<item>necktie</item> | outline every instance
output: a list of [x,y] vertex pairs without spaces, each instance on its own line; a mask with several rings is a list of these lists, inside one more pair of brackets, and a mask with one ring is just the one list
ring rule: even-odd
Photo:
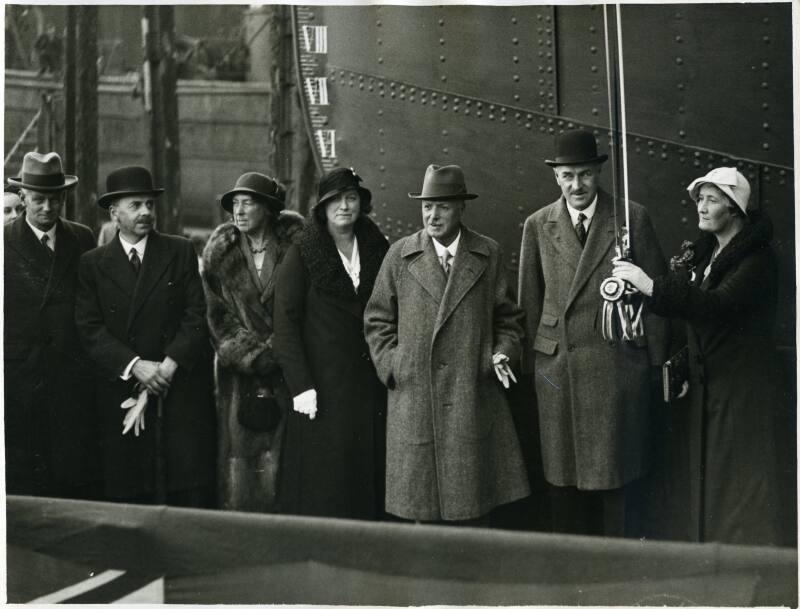
[[141,261],[135,248],[132,248],[130,256],[130,262],[133,268],[134,272],[138,275],[141,265]]
[[443,269],[446,276],[450,276],[449,275],[451,264],[452,257],[449,250],[445,250],[443,254],[440,257],[441,265]]
[[587,233],[584,224],[586,217],[583,213],[579,213],[577,221],[575,225],[575,230],[580,242],[582,246],[585,244]]
[[45,234],[41,236],[41,242],[45,249],[49,257],[53,257],[53,251],[49,245],[49,235]]

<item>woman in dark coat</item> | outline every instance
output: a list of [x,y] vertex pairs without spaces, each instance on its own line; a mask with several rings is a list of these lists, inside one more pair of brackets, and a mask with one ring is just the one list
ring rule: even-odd
[[790,446],[791,399],[773,341],[777,287],[776,260],[769,244],[773,230],[768,218],[748,208],[749,183],[735,168],[722,167],[693,182],[687,189],[697,205],[701,238],[689,247],[686,243],[682,257],[673,258],[671,273],[652,279],[630,262],[616,261],[614,275],[630,282],[649,298],[649,305],[658,314],[687,320],[691,398],[690,428],[691,512],[696,539],[740,544],[777,545],[794,543],[790,531],[796,515],[792,511],[794,458]]
[[382,517],[385,464],[385,389],[378,379],[363,335],[363,313],[389,243],[367,215],[371,209],[371,193],[359,185],[360,179],[351,169],[338,169],[321,178],[318,201],[297,246],[291,246],[279,271],[276,294],[274,347],[294,401],[294,411],[289,415],[280,488],[282,510],[296,514],[367,519]]
[[203,280],[207,303],[207,318],[216,355],[215,365],[216,399],[218,419],[218,474],[220,507],[224,509],[272,513],[277,507],[277,481],[280,451],[286,417],[291,401],[272,349],[273,329],[273,300],[276,272],[283,260],[293,231],[302,227],[303,219],[298,213],[283,210],[285,191],[275,180],[259,173],[246,173],[240,177],[233,190],[222,196],[222,207],[233,216],[233,220],[218,227],[211,236],[203,252]]

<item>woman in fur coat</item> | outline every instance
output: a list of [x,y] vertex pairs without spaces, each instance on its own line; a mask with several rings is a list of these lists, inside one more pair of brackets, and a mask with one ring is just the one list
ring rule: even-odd
[[203,252],[203,280],[207,303],[207,318],[216,355],[215,364],[216,398],[218,421],[218,487],[220,507],[224,509],[259,512],[274,512],[277,507],[277,476],[286,417],[291,401],[273,350],[273,299],[277,270],[283,261],[293,233],[302,227],[303,217],[299,214],[284,209],[285,190],[278,182],[260,173],[246,173],[238,179],[234,188],[221,197],[222,208],[233,215],[233,221],[219,226],[212,234]]
[[796,541],[791,529],[796,519],[793,508],[795,462],[791,446],[792,402],[773,340],[777,291],[776,259],[769,245],[773,228],[767,218],[748,208],[750,188],[746,178],[734,168],[722,167],[696,180],[687,188],[697,207],[701,237],[695,244],[685,244],[683,256],[672,259],[673,272],[653,280],[632,263],[616,261],[614,275],[630,282],[648,297],[649,303],[655,313],[688,321],[690,403],[689,444],[691,518],[694,538],[699,541],[714,541],[739,544],[792,545]]
[[274,347],[293,399],[293,411],[289,415],[280,487],[281,509],[290,513],[319,516],[376,519],[383,515],[386,392],[375,371],[363,333],[363,313],[389,243],[367,215],[371,209],[371,192],[359,185],[360,179],[351,169],[338,169],[323,177],[319,186],[319,198],[297,246],[291,246],[279,271],[276,291]]

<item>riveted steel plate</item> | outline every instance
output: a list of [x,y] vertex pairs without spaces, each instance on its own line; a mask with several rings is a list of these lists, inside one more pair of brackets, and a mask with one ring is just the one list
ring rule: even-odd
[[[531,7],[296,7],[296,29],[311,24],[327,28],[325,53],[298,52],[301,77],[324,77],[327,97],[323,103],[305,93],[304,102],[319,164],[325,171],[338,165],[355,167],[375,194],[375,218],[392,241],[420,227],[420,205],[408,199],[407,192],[419,190],[428,163],[458,163],[464,167],[468,187],[481,196],[468,204],[466,223],[502,243],[511,278],[516,273],[522,224],[529,214],[557,198],[559,192],[551,171],[542,161],[553,153],[553,135],[579,126],[596,132],[601,150],[608,150],[609,141],[602,9],[585,6]],[[794,258],[792,173],[790,67],[788,6],[787,5],[622,5],[623,21],[630,197],[650,209],[665,256],[675,254],[682,240],[697,237],[696,211],[684,188],[691,180],[720,165],[737,165],[751,180],[754,201],[761,201],[780,227],[777,248],[781,261],[781,282],[785,291],[794,285]],[[781,309],[781,328],[794,328],[793,308],[784,303]],[[769,129],[760,123],[764,104],[768,103]],[[769,87],[759,88],[765,73],[769,73]],[[611,181],[607,168],[602,177],[607,189]]]

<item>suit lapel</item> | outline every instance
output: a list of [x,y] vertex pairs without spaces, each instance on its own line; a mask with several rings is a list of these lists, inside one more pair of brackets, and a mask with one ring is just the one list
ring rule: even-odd
[[127,327],[130,328],[136,316],[163,274],[171,263],[175,253],[168,248],[165,241],[156,231],[152,231],[149,236],[132,300]]
[[136,277],[132,271],[130,263],[126,257],[123,247],[119,240],[119,233],[109,243],[104,246],[104,251],[98,263],[98,268],[127,296],[129,300],[132,298],[136,284]]
[[544,225],[545,231],[554,247],[559,251],[562,260],[571,266],[576,271],[578,267],[583,250],[574,228],[571,222],[571,218],[566,208],[566,204],[562,196],[557,205],[552,208]]
[[[488,257],[490,253],[486,245],[477,240],[471,230],[463,227],[460,241],[440,306],[435,326],[435,332],[442,326],[457,307],[467,293],[475,284],[482,275],[488,264]],[[438,274],[444,277],[434,251],[434,258],[440,270]]]
[[59,220],[57,224],[55,257],[53,264],[53,268],[48,295],[57,290],[68,271],[75,269],[80,252],[77,238],[72,229]]
[[24,215],[14,221],[11,229],[12,237],[8,245],[14,249],[27,263],[28,267],[46,283],[50,276],[53,259],[44,251],[44,247],[37,239],[31,228],[28,226]]
[[410,262],[408,268],[409,272],[437,304],[441,303],[445,292],[446,278],[438,259],[431,239],[423,230],[414,235],[405,246],[402,253],[403,257],[419,252],[423,253]]
[[[586,243],[570,288],[565,309],[569,308],[571,304],[587,282],[597,267],[605,260],[609,250],[614,242],[614,212],[613,205],[608,195],[601,191],[598,196],[597,207],[588,232]],[[565,215],[569,214],[565,210]]]

